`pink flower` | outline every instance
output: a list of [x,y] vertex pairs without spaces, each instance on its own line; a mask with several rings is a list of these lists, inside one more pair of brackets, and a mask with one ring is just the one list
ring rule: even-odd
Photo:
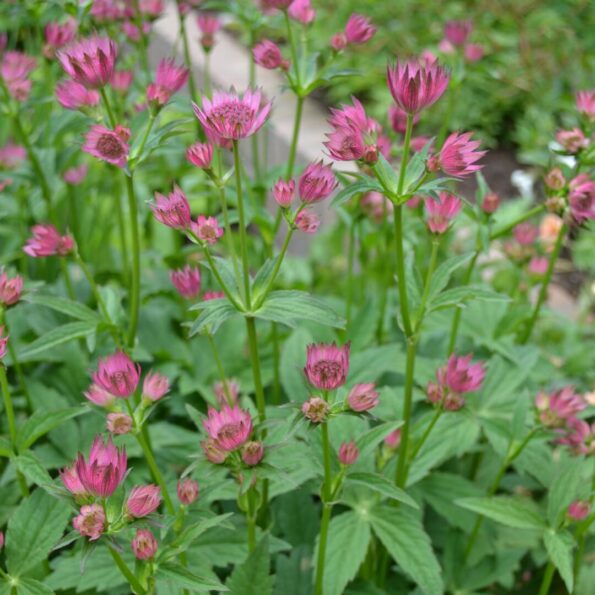
[[70,18],[62,24],[54,22],[48,23],[45,27],[45,38],[46,44],[43,49],[44,55],[48,58],[52,58],[54,55],[56,50],[66,45],[75,39],[77,24],[75,20]]
[[351,390],[348,396],[349,407],[356,412],[363,412],[372,409],[378,405],[379,401],[379,394],[375,389],[375,383],[366,383],[364,384],[356,384]]
[[19,274],[12,278],[9,278],[6,272],[2,271],[0,274],[0,306],[7,307],[17,304],[20,299],[23,286],[23,279]]
[[500,205],[501,200],[498,194],[494,192],[488,192],[484,197],[481,207],[484,212],[488,214],[492,214],[497,210]]
[[438,200],[429,197],[425,199],[425,207],[427,220],[426,223],[431,232],[441,234],[446,232],[452,219],[458,214],[461,209],[462,205],[461,201],[454,195],[444,191],[439,193]]
[[100,504],[83,505],[78,515],[73,519],[73,528],[83,536],[88,537],[90,541],[95,541],[100,538],[105,528],[106,518],[103,508]]
[[135,518],[143,518],[154,512],[159,506],[161,502],[161,490],[159,486],[151,484],[140,486],[134,487],[131,491],[126,504],[126,509],[131,516]]
[[547,270],[549,262],[547,257],[543,257],[535,256],[530,261],[528,265],[528,270],[530,274],[535,276],[540,277],[544,276]]
[[465,45],[464,52],[464,56],[467,62],[474,63],[482,59],[484,55],[484,49],[482,45],[473,43]]
[[568,517],[575,521],[581,521],[588,517],[591,511],[591,503],[588,501],[582,501],[578,500],[571,503],[568,508]]
[[290,63],[284,60],[280,49],[277,44],[265,38],[252,48],[252,52],[255,63],[264,68],[273,70],[281,67],[286,71]]
[[298,183],[299,196],[302,202],[309,204],[315,203],[323,200],[329,196],[334,191],[338,184],[334,174],[330,165],[326,165],[322,160],[318,162],[313,162],[308,165],[300,176]]
[[56,86],[56,97],[61,106],[70,110],[77,110],[85,107],[89,107],[98,105],[100,100],[100,95],[96,90],[88,89],[82,85],[72,80],[66,80]]
[[331,48],[336,52],[342,51],[347,45],[347,40],[346,36],[344,32],[339,32],[332,36],[330,43]]
[[186,152],[186,157],[188,161],[199,168],[207,170],[211,168],[212,159],[213,157],[213,146],[209,143],[203,143],[197,142],[189,147]]
[[29,239],[23,249],[29,256],[36,257],[44,257],[56,255],[60,256],[64,256],[71,252],[74,246],[74,240],[68,235],[61,236],[54,226],[49,224],[40,224],[33,226],[32,231],[33,237]]
[[474,163],[486,154],[486,151],[478,151],[481,142],[471,140],[471,133],[455,133],[450,134],[444,143],[437,158],[427,160],[430,171],[436,171],[440,169],[446,174],[453,177],[461,178],[480,170],[483,166]]
[[0,326],[0,360],[2,360],[5,356],[7,352],[8,338],[8,336],[3,335],[4,331],[4,326]]
[[350,342],[341,347],[337,347],[335,343],[331,344],[311,344],[307,346],[307,359],[304,371],[307,379],[312,386],[322,390],[335,390],[345,383],[349,368],[349,362]]
[[581,222],[588,219],[595,219],[595,181],[591,180],[587,174],[581,174],[572,179],[569,185],[569,203],[572,215],[577,221]]
[[371,23],[368,18],[354,12],[349,18],[345,27],[345,35],[348,44],[355,45],[360,45],[365,43],[371,39],[375,34],[377,30]]
[[217,242],[218,238],[222,236],[224,232],[223,228],[219,227],[216,217],[206,217],[202,215],[199,215],[196,221],[191,223],[191,230],[198,238],[198,239],[211,245]]
[[595,455],[595,422],[591,425],[586,421],[576,418],[568,419],[566,431],[563,436],[556,441],[560,444],[563,444],[568,446],[573,454],[578,455]]
[[242,459],[245,464],[249,466],[254,466],[260,463],[264,456],[264,446],[262,442],[258,441],[249,441],[244,444],[241,453]]
[[318,229],[320,225],[320,219],[317,214],[312,211],[308,209],[302,209],[297,215],[295,220],[295,224],[297,228],[301,231],[305,233],[315,233]]
[[225,404],[234,406],[238,404],[238,398],[240,390],[240,383],[235,379],[231,378],[224,381],[218,381],[214,383],[213,389],[218,405],[222,408]]
[[214,13],[202,12],[197,16],[197,23],[198,27],[202,33],[202,36],[200,40],[203,49],[208,52],[214,46],[215,40],[215,35],[221,28],[221,21]]
[[198,499],[199,495],[199,487],[197,482],[191,478],[187,477],[179,481],[177,485],[177,492],[178,498],[182,504],[187,506],[191,504]]
[[114,0],[94,0],[90,12],[91,16],[98,22],[105,22],[116,21],[124,16],[123,6]]
[[82,183],[86,177],[88,171],[88,167],[86,164],[82,164],[77,167],[70,168],[64,172],[63,177],[65,182],[71,185],[78,185]]
[[589,141],[578,127],[571,130],[561,130],[556,135],[556,141],[564,148],[567,153],[576,154],[589,145]]
[[12,169],[16,167],[19,163],[27,158],[27,152],[23,146],[8,142],[7,144],[0,148],[0,168]]
[[209,437],[207,440],[201,442],[200,445],[207,460],[214,464],[222,464],[226,460],[227,456],[227,452],[218,445],[217,441]]
[[112,130],[96,123],[91,128],[86,135],[82,150],[101,160],[121,168],[126,167],[129,148],[127,141],[130,135],[129,129],[119,126]]
[[155,194],[155,202],[149,205],[156,219],[165,225],[180,230],[184,230],[190,227],[191,223],[191,217],[190,206],[182,190],[175,184],[173,191],[167,196],[157,192]]
[[140,365],[136,364],[124,352],[117,352],[99,360],[97,370],[93,375],[93,382],[102,389],[115,396],[121,398],[128,398],[135,393],[139,382],[140,374]]
[[[388,110],[388,115],[391,126],[394,131],[399,134],[405,134],[406,128],[407,113],[399,107],[395,105],[391,105]],[[420,114],[415,114],[413,121],[413,125],[417,124],[420,118]]]
[[476,391],[480,388],[485,376],[485,371],[484,364],[481,362],[471,365],[472,358],[472,354],[467,356],[457,356],[453,354],[449,359],[446,368],[445,383],[452,392],[459,394]]
[[131,547],[136,558],[140,560],[148,560],[153,558],[158,548],[158,544],[152,532],[148,529],[137,529],[134,537],[131,543]]
[[36,60],[19,51],[8,51],[2,57],[2,61],[0,64],[0,75],[4,82],[11,96],[18,101],[24,101],[28,98],[32,84],[28,77],[31,72],[36,67]]
[[114,90],[123,95],[127,93],[133,80],[133,72],[129,70],[114,70],[109,82],[110,85]]
[[576,106],[578,111],[582,114],[586,116],[591,119],[595,119],[595,90],[590,90],[586,91],[581,91],[576,94]]
[[142,14],[152,19],[158,18],[163,12],[165,8],[163,0],[139,0],[139,9]]
[[544,184],[551,190],[558,190],[563,189],[566,183],[566,180],[563,173],[560,168],[556,167],[549,171],[544,177]]
[[329,411],[329,405],[325,400],[319,397],[311,397],[306,401],[304,402],[301,409],[305,417],[313,423],[321,423],[325,421]]
[[316,12],[311,5],[311,0],[293,0],[288,10],[288,14],[292,19],[305,25],[308,25],[313,22],[316,16]]
[[341,464],[347,466],[351,465],[355,463],[359,457],[359,450],[354,440],[342,443],[339,449],[338,458]]
[[93,383],[89,388],[84,394],[87,399],[93,403],[99,406],[104,407],[108,407],[112,405],[116,397],[99,386]]
[[537,227],[529,222],[521,223],[514,227],[513,232],[514,237],[519,244],[525,246],[533,244],[537,238],[539,231]]
[[[411,138],[410,148],[414,152],[421,152],[424,148],[432,139],[429,137],[422,135],[418,135],[420,136],[415,136]],[[433,146],[431,143],[430,150]]]
[[65,487],[69,492],[75,496],[82,496],[87,495],[87,491],[81,482],[76,471],[76,465],[65,468],[60,472],[60,477]]
[[283,208],[288,208],[291,204],[293,200],[295,191],[295,181],[292,179],[287,182],[280,177],[273,189],[273,196],[278,205]]
[[385,216],[391,216],[394,210],[392,202],[383,195],[375,191],[370,191],[363,195],[360,201],[360,205],[363,212],[373,219],[373,222],[380,223],[384,220]]
[[576,416],[579,412],[584,410],[587,405],[584,399],[578,394],[577,394],[572,386],[567,386],[550,394],[544,393],[539,393],[536,398],[535,402],[540,422],[547,427],[563,427],[568,421]]
[[401,429],[399,428],[389,434],[384,440],[384,444],[391,449],[395,449],[399,447],[401,439]]
[[237,140],[248,137],[258,131],[266,121],[271,108],[271,103],[264,100],[260,90],[254,91],[249,89],[241,96],[234,93],[215,92],[212,101],[203,96],[202,108],[193,103],[194,113],[207,132],[224,139]]
[[170,278],[172,283],[178,292],[183,298],[191,300],[197,297],[200,292],[201,286],[201,275],[199,269],[186,265],[183,269],[179,269],[174,271],[170,271]]
[[109,83],[113,73],[118,51],[116,43],[112,39],[93,36],[73,43],[57,52],[57,56],[65,72],[75,81],[89,88],[99,89]]
[[150,371],[146,376],[143,383],[142,397],[154,402],[158,401],[169,392],[170,388],[169,379],[164,375],[157,372]]
[[243,445],[249,438],[253,428],[251,416],[248,411],[243,410],[239,407],[235,406],[232,408],[225,404],[219,411],[211,407],[208,408],[208,419],[203,422],[203,426],[209,435],[215,442],[217,446],[225,451],[232,451],[237,449]]
[[162,59],[157,68],[155,82],[150,84],[147,89],[147,101],[160,107],[166,104],[172,95],[185,85],[189,75],[188,69],[182,66],[177,66],[173,59]]
[[436,102],[442,95],[448,86],[450,75],[444,68],[436,64],[422,64],[416,61],[397,62],[395,66],[387,68],[387,76],[389,89],[395,102],[401,109],[410,114],[415,114]]
[[444,27],[444,34],[446,39],[455,46],[460,46],[464,45],[473,28],[473,25],[471,21],[459,21],[453,20],[446,23]]
[[123,435],[131,432],[133,425],[133,420],[129,415],[117,412],[107,414],[106,422],[107,420],[106,427],[107,431],[115,435]]
[[106,498],[112,494],[125,477],[127,469],[127,458],[125,449],[119,450],[114,446],[110,437],[105,445],[101,436],[97,436],[94,441],[87,462],[80,452],[74,466],[81,483],[87,492],[101,498]]
[[455,53],[456,51],[455,47],[448,39],[444,38],[439,42],[438,46],[438,50],[443,54],[447,55],[451,55]]

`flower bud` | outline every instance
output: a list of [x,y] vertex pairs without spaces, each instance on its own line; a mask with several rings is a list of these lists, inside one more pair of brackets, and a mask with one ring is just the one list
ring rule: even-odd
[[178,498],[182,504],[187,505],[191,504],[198,499],[199,495],[199,487],[197,482],[191,478],[187,477],[179,481],[177,485],[177,492]]
[[132,540],[131,545],[133,551],[136,558],[140,560],[147,560],[153,558],[157,550],[158,546],[156,539],[150,530],[146,529],[137,529],[135,536]]
[[500,204],[500,198],[498,194],[493,192],[488,192],[485,196],[481,206],[482,209],[485,213],[490,214],[494,213],[498,208]]
[[243,446],[241,455],[243,460],[246,465],[253,466],[257,465],[262,459],[264,455],[264,447],[262,442],[256,441],[249,441]]
[[319,397],[310,397],[302,406],[302,411],[307,419],[308,419],[313,423],[321,423],[325,421],[329,410],[328,403],[323,399]]
[[73,520],[73,528],[83,536],[88,537],[90,541],[95,541],[100,538],[105,528],[106,518],[103,508],[100,504],[87,505],[82,506],[78,515]]
[[561,169],[557,167],[551,170],[545,175],[544,180],[544,185],[551,190],[560,190],[565,186],[566,182],[565,178]]
[[213,438],[209,438],[201,442],[200,445],[206,458],[213,464],[222,464],[225,460],[227,456],[227,452],[218,446],[216,442]]
[[399,447],[401,440],[401,429],[399,428],[392,432],[384,439],[384,443],[388,448],[395,449]]
[[165,376],[157,372],[150,371],[144,379],[142,397],[154,402],[159,400],[169,392],[169,379]]
[[129,415],[122,413],[116,412],[107,414],[107,420],[106,427],[109,432],[115,435],[120,435],[127,434],[132,430],[133,420]]
[[356,384],[351,390],[348,396],[348,402],[349,406],[353,411],[360,412],[367,411],[377,406],[379,402],[379,394],[375,389],[375,383],[366,383],[364,384]]
[[295,181],[292,179],[287,182],[280,178],[275,185],[273,189],[273,194],[274,198],[281,208],[285,208],[289,207],[294,197],[295,189]]
[[186,157],[188,161],[199,168],[207,170],[211,168],[213,156],[213,148],[211,144],[203,143],[195,143],[188,148],[186,152]]
[[157,509],[161,502],[161,490],[159,486],[152,484],[133,487],[126,504],[126,509],[131,516],[137,518],[146,517]]
[[577,500],[571,503],[568,508],[568,517],[575,521],[582,521],[590,514],[591,510],[591,506],[590,502]]
[[351,441],[342,443],[340,447],[338,457],[341,464],[346,465],[350,465],[354,464],[357,460],[359,456],[359,450],[356,445],[355,441]]

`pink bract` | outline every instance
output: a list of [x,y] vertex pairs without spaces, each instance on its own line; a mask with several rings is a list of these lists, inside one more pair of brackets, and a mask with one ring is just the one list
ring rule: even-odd
[[239,406],[231,407],[224,405],[219,412],[210,406],[208,410],[208,419],[202,423],[209,436],[215,443],[218,447],[225,451],[231,451],[236,450],[244,444],[249,438],[253,428],[252,423],[252,419],[248,411],[242,410]]
[[201,286],[201,278],[200,269],[186,265],[183,269],[179,269],[174,271],[170,271],[170,278],[172,283],[180,295],[184,298],[190,300],[196,298],[200,292]]
[[304,372],[309,383],[313,386],[322,390],[334,390],[344,384],[349,370],[349,366],[350,344],[348,343],[339,348],[335,343],[329,344],[311,344],[307,346],[307,359]]
[[111,39],[97,36],[93,36],[71,44],[57,52],[57,56],[65,72],[75,81],[89,88],[99,89],[109,83],[113,73],[118,52],[117,44]]
[[182,190],[175,184],[173,191],[167,196],[157,192],[155,194],[155,200],[150,206],[156,219],[165,225],[172,228],[182,230],[189,228],[191,223],[191,217],[190,206],[186,197]]
[[82,150],[101,160],[105,161],[120,168],[124,168],[127,164],[129,149],[127,141],[130,135],[130,130],[117,125],[115,131],[98,124],[94,124],[86,135]]
[[106,520],[106,516],[102,506],[99,504],[83,505],[80,510],[79,515],[74,518],[72,523],[75,530],[79,532],[83,536],[88,537],[90,541],[95,541],[99,539],[104,532]]
[[440,192],[438,199],[431,197],[425,198],[426,222],[431,232],[439,234],[445,233],[448,229],[450,223],[462,208],[462,202],[455,196],[447,192]]
[[161,502],[161,489],[158,485],[148,484],[150,485],[137,486],[132,489],[127,500],[126,507],[127,512],[133,517],[138,518],[142,518],[147,516],[156,510],[159,506]]
[[128,355],[122,352],[115,353],[99,360],[97,370],[93,375],[93,382],[98,386],[107,392],[119,398],[128,398],[135,392],[139,382],[140,376],[140,365],[136,364],[130,359]]
[[74,247],[74,240],[68,235],[62,236],[53,225],[45,224],[33,226],[32,231],[33,237],[29,239],[23,249],[25,253],[33,257],[44,257],[56,255],[60,256],[64,256],[71,252]]

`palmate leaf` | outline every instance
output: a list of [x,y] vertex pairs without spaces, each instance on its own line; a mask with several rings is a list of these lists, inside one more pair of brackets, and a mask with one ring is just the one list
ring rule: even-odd
[[273,587],[273,578],[269,575],[270,562],[269,543],[268,536],[265,535],[260,541],[255,549],[248,557],[243,564],[236,566],[233,572],[227,581],[226,585],[229,591],[230,595],[271,595]]
[[190,337],[207,330],[214,334],[221,325],[221,324],[239,314],[239,313],[227,298],[219,298],[204,302],[192,307],[191,310],[201,308],[202,312],[192,325],[190,332]]
[[374,191],[382,193],[383,189],[382,187],[375,179],[366,177],[348,185],[339,192],[334,198],[332,203],[335,207],[343,204],[349,200],[353,196],[357,194],[362,194],[367,192]]
[[567,588],[569,593],[573,593],[573,585],[574,581],[573,570],[573,556],[572,552],[575,545],[575,541],[572,535],[567,531],[557,532],[551,529],[544,532],[543,538],[546,549],[551,560],[559,572]]
[[159,564],[155,577],[157,581],[162,580],[174,583],[175,585],[194,592],[217,591],[227,591],[227,588],[214,578],[208,578],[199,576],[195,574],[188,569],[176,563],[168,562]]
[[72,407],[70,408],[46,411],[37,411],[23,423],[19,429],[17,439],[17,446],[19,450],[23,450],[29,447],[42,436],[67,420],[82,414],[88,410],[80,407]]
[[30,294],[24,299],[28,302],[35,305],[39,305],[47,307],[53,310],[82,321],[94,321],[98,322],[100,318],[94,311],[83,304],[60,297],[48,295],[36,294]]
[[403,490],[395,486],[393,482],[381,475],[375,473],[361,472],[355,472],[347,474],[346,481],[346,485],[353,484],[364,486],[392,500],[396,500],[414,508],[418,509],[419,507],[415,501]]
[[545,522],[538,507],[530,500],[518,497],[502,496],[487,498],[465,498],[456,500],[456,504],[462,507],[482,515],[504,525],[519,529],[524,529],[543,530],[546,526]]

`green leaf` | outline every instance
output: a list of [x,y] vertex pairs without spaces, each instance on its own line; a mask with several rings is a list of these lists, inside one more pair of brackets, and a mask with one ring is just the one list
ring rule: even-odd
[[428,299],[430,302],[437,297],[440,292],[447,286],[451,276],[455,271],[466,263],[472,258],[473,254],[467,254],[463,255],[458,255],[448,259],[439,266],[434,273],[431,279]]
[[508,496],[498,496],[490,498],[467,498],[456,500],[456,504],[464,508],[485,516],[497,522],[510,527],[521,529],[544,529],[546,525],[542,517],[539,509],[531,500]]
[[573,593],[573,558],[572,551],[575,545],[575,542],[571,534],[567,531],[558,533],[553,530],[546,530],[543,535],[544,543],[550,559],[558,570],[567,588],[569,593]]
[[1,437],[0,438],[0,457],[10,457],[12,453],[12,447],[10,442],[7,438]]
[[273,587],[273,577],[269,575],[270,560],[268,537],[266,534],[260,541],[254,550],[242,564],[235,567],[226,584],[231,595],[271,595]]
[[[361,564],[365,558],[371,536],[370,525],[364,517],[353,511],[338,515],[331,519],[329,527],[324,573],[323,591],[325,595],[341,595],[344,591],[346,585],[355,577]],[[318,542],[313,559],[317,560]]]
[[49,486],[53,486],[53,481],[51,477],[41,461],[39,459],[32,451],[25,451],[14,460],[17,469],[29,480],[44,489]]
[[198,576],[186,568],[176,563],[167,562],[165,563],[160,563],[155,574],[155,578],[173,582],[183,588],[193,591],[227,591],[228,589],[218,581],[211,578],[206,578]]
[[372,191],[383,193],[383,188],[376,180],[366,177],[346,186],[334,197],[331,204],[337,206],[346,203],[353,195],[366,193]]
[[98,322],[100,319],[97,313],[83,304],[60,297],[48,295],[34,294],[27,295],[26,301],[32,304],[44,306],[73,318],[83,321],[93,321]]
[[97,321],[79,321],[65,324],[51,330],[24,347],[19,354],[19,362],[30,361],[37,359],[39,355],[48,350],[76,339],[82,338],[96,331]]
[[404,196],[412,193],[419,182],[421,177],[425,171],[425,164],[432,141],[428,141],[422,150],[413,154],[407,165],[407,167],[404,178],[402,195]]
[[252,283],[252,303],[258,303],[262,292],[265,290],[271,278],[277,261],[281,256],[280,254],[275,258],[269,258],[257,272]]
[[40,581],[30,578],[21,578],[18,585],[17,590],[17,595],[53,595],[54,591],[46,585]]
[[428,312],[440,310],[458,306],[466,302],[474,300],[483,301],[511,301],[508,296],[494,292],[493,290],[481,287],[469,285],[469,286],[451,288],[437,295],[434,300],[428,302]]
[[304,378],[303,367],[305,363],[306,353],[306,345],[315,341],[309,331],[301,327],[297,327],[283,344],[281,355],[281,364],[280,369],[281,383],[289,401],[297,402],[301,403],[307,399],[309,395],[309,388]]
[[17,442],[17,446],[20,451],[27,449],[46,433],[57,427],[67,420],[82,414],[87,410],[78,406],[64,409],[45,411],[38,410],[22,424],[18,431]]
[[198,521],[185,528],[176,538],[172,543],[171,546],[175,548],[185,549],[192,545],[197,538],[210,528],[219,525],[230,528],[234,526],[225,522],[234,513],[226,513]]
[[232,304],[225,298],[220,298],[209,300],[191,308],[191,310],[199,307],[203,310],[199,316],[192,325],[190,332],[190,338],[206,329],[214,334],[221,325],[226,321],[236,316],[238,312]]
[[547,517],[550,525],[554,527],[562,520],[567,511],[569,504],[575,500],[589,497],[589,488],[591,479],[593,476],[593,461],[567,457],[562,461],[558,468],[558,473],[552,484],[549,486],[548,497]]
[[404,423],[401,421],[392,421],[379,424],[358,437],[356,441],[361,456],[363,457],[374,450],[378,444],[392,432],[400,427]]
[[394,483],[383,476],[375,473],[361,472],[355,472],[347,475],[346,480],[347,484],[352,483],[364,486],[393,500],[401,502],[417,509],[419,508],[418,504],[403,490],[395,486]]
[[390,163],[386,160],[382,154],[378,154],[378,160],[374,165],[374,170],[378,176],[382,184],[391,194],[396,195],[398,188],[398,182],[399,178]]
[[31,496],[21,502],[19,507],[9,520],[6,535],[6,551],[7,567],[10,574],[16,576],[20,576],[46,558],[56,543],[61,537],[71,514],[70,509],[61,501],[49,495],[42,490],[35,490]]
[[420,588],[426,595],[440,595],[444,591],[441,569],[432,549],[430,539],[424,530],[420,519],[413,515],[410,511],[388,506],[380,506],[370,510],[370,520],[373,530],[403,572],[409,576]]

